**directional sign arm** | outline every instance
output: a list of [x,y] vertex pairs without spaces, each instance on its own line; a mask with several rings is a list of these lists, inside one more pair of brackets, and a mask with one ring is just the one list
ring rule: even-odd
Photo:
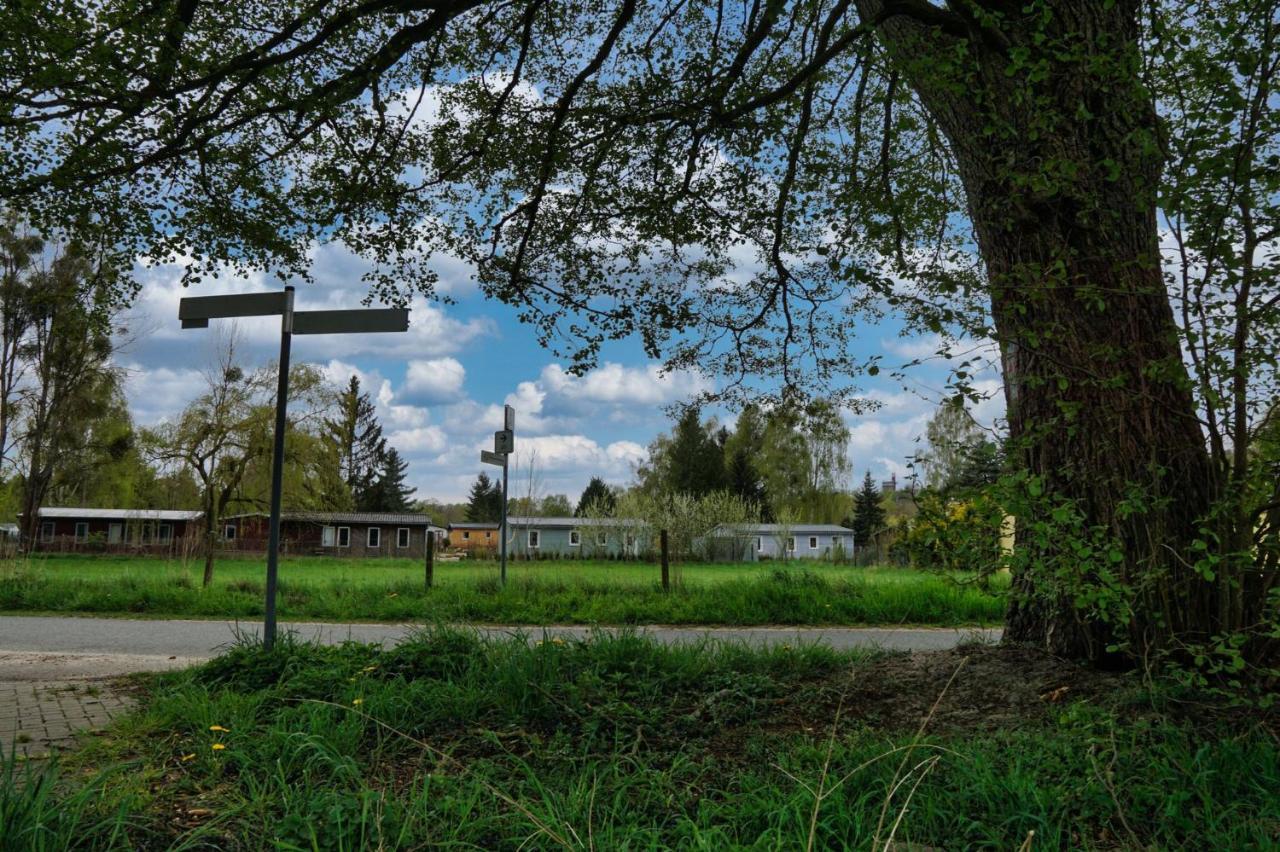
[[183,321],[183,327],[206,327],[208,319],[282,314],[286,308],[286,294],[282,292],[187,297],[180,300],[179,309],[179,319]]
[[506,462],[506,458],[501,455],[482,450],[481,453],[481,459],[482,463],[494,465],[502,468]]
[[293,314],[293,334],[302,334],[403,332],[408,330],[409,309],[394,308],[388,309],[297,311]]

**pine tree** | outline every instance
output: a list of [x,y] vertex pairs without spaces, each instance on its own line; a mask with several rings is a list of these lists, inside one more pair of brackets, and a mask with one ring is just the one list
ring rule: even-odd
[[855,493],[853,514],[850,524],[854,532],[855,547],[864,548],[870,545],[884,528],[887,514],[881,503],[881,495],[869,471],[867,470],[861,488]]
[[767,503],[764,482],[745,448],[739,447],[732,451],[728,458],[726,476],[728,490],[759,508],[762,517],[771,516]]
[[501,486],[497,483],[491,481],[487,473],[481,472],[473,485],[469,494],[466,512],[466,520],[470,522],[495,522],[499,520],[501,515]]
[[581,517],[588,511],[606,516],[612,516],[616,508],[616,497],[613,491],[604,481],[601,477],[593,476],[581,495],[574,513],[576,517]]
[[357,507],[362,511],[407,512],[411,510],[410,496],[416,489],[405,485],[405,481],[408,464],[401,457],[395,448],[390,448],[384,456],[382,469],[377,480],[367,493],[367,502]]
[[368,393],[361,393],[359,378],[353,374],[346,390],[339,396],[339,417],[325,423],[329,439],[338,446],[342,475],[351,490],[354,504],[358,507],[370,503],[370,492],[384,466],[386,447],[381,425],[377,422],[374,404]]
[[700,495],[724,488],[724,459],[723,448],[714,435],[700,420],[700,413],[697,408],[691,407],[684,411],[676,425],[668,451],[667,468],[669,477],[668,492]]

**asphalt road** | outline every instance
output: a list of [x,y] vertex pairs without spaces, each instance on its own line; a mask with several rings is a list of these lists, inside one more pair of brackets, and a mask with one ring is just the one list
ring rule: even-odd
[[[70,617],[0,616],[0,680],[103,676],[184,665],[209,658],[235,641],[237,634],[260,635],[261,623],[187,620],[136,620]],[[640,632],[668,644],[710,639],[755,645],[821,643],[837,649],[878,648],[889,650],[941,650],[971,639],[995,641],[1001,636],[998,629],[899,628],[811,628],[777,627],[727,628],[671,627],[654,625],[636,628]],[[301,637],[332,644],[348,640],[393,644],[412,634],[418,627],[407,624],[343,624],[337,623],[284,623],[280,627]],[[592,628],[573,626],[504,626],[478,625],[473,628],[490,635],[524,634],[532,638],[554,637],[575,638],[589,635]]]

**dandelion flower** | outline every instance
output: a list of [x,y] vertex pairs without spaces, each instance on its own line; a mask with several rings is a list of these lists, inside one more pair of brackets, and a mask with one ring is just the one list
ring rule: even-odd
[[229,732],[229,729],[219,725],[213,725],[208,728],[212,732]]
[[226,749],[226,745],[221,743],[215,743],[210,746],[213,751],[221,751]]
[[352,703],[354,706],[358,706],[362,704],[364,699],[360,698],[355,698]]
[[181,759],[182,762],[187,762],[195,759],[196,755],[195,753],[190,753],[182,756]]

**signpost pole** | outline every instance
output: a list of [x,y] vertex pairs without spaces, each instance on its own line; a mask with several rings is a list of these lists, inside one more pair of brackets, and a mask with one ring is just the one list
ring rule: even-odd
[[505,587],[507,575],[508,527],[508,466],[509,460],[508,456],[504,455],[502,469],[503,474],[501,518],[501,538],[500,545],[501,551],[500,574],[500,584]]
[[271,480],[269,530],[264,627],[264,648],[268,651],[273,649],[276,637],[276,598],[283,471],[291,339],[293,328],[293,308],[294,288],[286,285],[284,310],[282,314],[278,385],[275,416]]
[[293,334],[311,335],[315,334],[401,332],[408,330],[409,311],[405,308],[353,310],[294,311],[294,287],[286,286],[282,292],[219,295],[182,298],[179,304],[179,319],[184,329],[208,328],[210,319],[219,318],[281,315],[281,342],[272,463],[266,593],[263,642],[267,651],[274,647],[276,635],[276,599],[285,433],[291,339]]

